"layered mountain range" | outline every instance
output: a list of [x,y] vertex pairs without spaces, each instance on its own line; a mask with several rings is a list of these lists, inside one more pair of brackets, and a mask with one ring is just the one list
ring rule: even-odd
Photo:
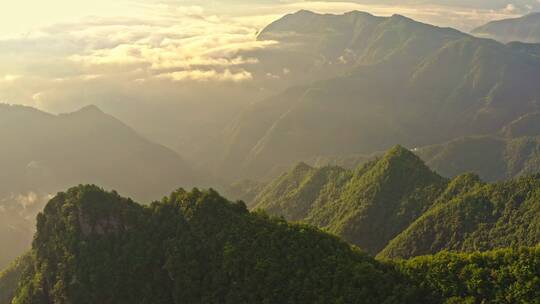
[[490,22],[473,30],[472,33],[481,37],[491,38],[503,42],[512,42],[517,41],[527,43],[540,43],[540,13],[534,13],[518,18],[499,20]]
[[[468,172],[473,172],[479,175],[481,179],[489,182],[502,181],[540,172],[540,147],[538,122],[539,114],[535,112],[522,116],[509,124],[494,134],[461,137],[439,144],[414,148],[413,150],[429,167],[445,177],[452,178]],[[306,162],[316,167],[321,167],[333,165],[351,169],[383,155],[384,151],[365,155],[360,153],[345,155],[322,156],[310,158]]]
[[540,241],[540,218],[537,210],[540,206],[538,193],[540,178],[536,175],[493,184],[483,183],[477,175],[467,174],[450,179],[443,178],[426,166],[418,156],[398,145],[384,155],[351,170],[333,166],[315,168],[301,163],[269,184],[249,205],[256,209],[262,209],[273,215],[282,216],[286,219],[311,224],[339,236],[372,254],[392,258],[406,258],[449,250],[461,252],[470,252],[520,246],[536,246]]
[[[402,16],[378,17],[360,11],[337,15],[300,11],[277,20],[259,33],[258,39],[273,46],[241,53],[259,64],[251,71],[256,79],[274,79],[266,88],[283,92],[248,106],[221,134],[199,139],[189,154],[226,182],[250,177],[256,181],[237,182],[226,189],[226,195],[240,200],[232,203],[213,190],[178,190],[161,200],[143,206],[115,191],[108,192],[94,185],[83,185],[58,193],[73,184],[97,184],[146,203],[180,186],[207,184],[211,179],[193,169],[174,151],[148,140],[115,118],[92,106],[67,114],[53,115],[27,107],[0,105],[0,168],[0,243],[13,245],[0,253],[0,269],[19,256],[0,276],[0,304],[81,303],[462,303],[534,303],[540,296],[540,249],[540,123],[540,46],[522,42],[505,44],[452,30],[421,23]],[[486,34],[499,24],[484,26]]]
[[218,171],[235,172],[239,177],[262,178],[273,176],[285,167],[302,160],[317,156],[369,153],[385,150],[398,143],[411,147],[415,147],[441,143],[461,136],[491,134],[524,115],[537,111],[540,89],[536,82],[540,73],[540,58],[530,53],[490,40],[476,38],[452,29],[442,28],[420,23],[402,16],[378,17],[359,12],[352,12],[342,15],[320,15],[305,10],[284,17],[268,26],[258,37],[262,40],[276,40],[289,47],[282,48],[282,52],[289,51],[289,59],[318,57],[327,66],[346,66],[340,76],[335,76],[329,67],[329,79],[291,88],[274,97],[254,104],[244,111],[223,135],[225,148]]

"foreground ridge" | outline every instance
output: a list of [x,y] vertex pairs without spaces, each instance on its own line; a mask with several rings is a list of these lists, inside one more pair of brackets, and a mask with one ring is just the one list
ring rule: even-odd
[[95,186],[80,186],[59,194],[51,200],[38,219],[38,229],[33,246],[35,257],[32,268],[25,273],[15,297],[14,303],[256,303],[354,303],[361,299],[363,303],[398,303],[413,303],[412,298],[400,289],[411,290],[411,295],[418,292],[391,266],[378,262],[334,237],[304,225],[291,225],[282,220],[269,218],[262,214],[250,214],[243,203],[231,203],[212,190],[187,192],[180,189],[161,202],[144,207],[113,192],[109,193]]
[[[509,249],[483,254],[441,254],[413,259],[409,261],[383,262],[375,260],[336,238],[305,225],[291,225],[280,219],[273,219],[261,213],[249,213],[242,202],[234,203],[228,201],[212,190],[202,191],[195,189],[191,193],[181,189],[146,208],[113,192],[107,192],[95,186],[86,185],[73,188],[53,198],[38,219],[38,229],[31,253],[6,272],[22,276],[13,300],[15,304],[66,303],[397,303],[518,303],[529,303],[540,296],[540,291],[533,285],[540,279],[540,248]],[[5,273],[0,276],[0,292],[14,292],[7,287]],[[2,298],[2,304],[11,302]]]

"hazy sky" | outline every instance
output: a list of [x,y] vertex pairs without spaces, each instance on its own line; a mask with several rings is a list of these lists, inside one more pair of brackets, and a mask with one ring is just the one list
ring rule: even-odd
[[[142,98],[141,91],[155,98],[154,90],[171,93],[170,100],[180,100],[182,83],[211,82],[245,83],[251,80],[251,74],[240,66],[257,63],[235,55],[237,50],[267,47],[268,43],[255,42],[256,33],[267,24],[285,14],[306,8],[319,12],[341,13],[352,10],[365,10],[377,15],[403,14],[418,20],[444,26],[452,26],[464,30],[491,20],[517,16],[535,10],[539,4],[537,0],[502,1],[498,0],[419,0],[401,1],[391,0],[321,1],[255,0],[206,0],[202,1],[178,0],[0,0],[4,2],[0,11],[0,102],[27,104],[51,111],[69,111],[89,103],[105,104],[111,101],[125,103],[129,100]],[[134,90],[134,84],[140,91]]]
[[35,29],[41,26],[69,20],[74,21],[82,17],[89,16],[111,17],[125,15],[145,15],[153,5],[188,6],[198,6],[205,7],[213,13],[225,13],[246,11],[272,11],[279,12],[288,7],[296,7],[315,8],[334,11],[344,7],[354,7],[354,4],[367,4],[375,8],[389,4],[403,10],[407,5],[416,10],[419,6],[432,5],[462,7],[470,7],[489,10],[514,9],[521,13],[538,9],[538,0],[398,0],[361,0],[337,1],[259,0],[202,0],[198,1],[188,0],[96,0],[89,1],[85,0],[23,0],[11,1],[5,0],[0,13],[0,33],[7,34]]

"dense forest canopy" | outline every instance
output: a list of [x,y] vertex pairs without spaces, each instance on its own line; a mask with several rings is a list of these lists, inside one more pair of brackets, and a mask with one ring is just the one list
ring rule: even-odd
[[[0,290],[5,296],[14,291],[13,278],[23,276],[15,290],[13,303],[323,303],[531,303],[540,296],[538,290],[540,251],[536,248],[498,251],[484,254],[442,254],[397,262],[381,262],[369,257],[356,248],[332,236],[305,225],[289,224],[281,219],[269,217],[261,213],[250,213],[242,202],[231,203],[212,190],[187,192],[181,189],[160,201],[144,207],[113,192],[106,192],[95,186],[78,186],[53,198],[38,219],[38,229],[31,253],[0,276]],[[3,298],[1,304],[9,303],[9,299]]]
[[352,170],[334,166],[315,168],[302,163],[267,185],[249,205],[256,209],[262,209],[273,215],[282,216],[288,220],[308,223],[340,236],[370,253],[381,257],[406,258],[449,250],[461,252],[470,252],[510,247],[535,246],[540,243],[539,195],[540,179],[538,175],[527,176],[494,184],[484,183],[476,174],[464,174],[451,179],[443,178],[427,167],[419,157],[398,145],[383,155]]

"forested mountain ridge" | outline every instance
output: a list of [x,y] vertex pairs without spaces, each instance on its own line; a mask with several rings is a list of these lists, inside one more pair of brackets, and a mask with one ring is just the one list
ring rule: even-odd
[[512,121],[526,114],[539,111],[536,101],[540,95],[540,90],[534,80],[540,76],[540,57],[491,40],[476,38],[454,30],[423,24],[398,15],[386,18],[375,17],[355,11],[344,15],[321,15],[304,11],[284,17],[262,31],[260,38],[271,37],[287,45],[296,45],[296,49],[289,48],[292,57],[300,50],[322,54],[320,58],[330,61],[341,58],[351,69],[331,79],[292,88],[277,96],[254,104],[235,120],[224,134],[224,153],[218,171],[225,172],[237,171],[240,178],[269,178],[275,166],[289,166],[300,161],[319,156],[359,153],[366,154],[387,149],[398,142],[410,147],[424,146],[443,142],[462,136],[494,133]]
[[379,255],[385,257],[409,257],[447,250],[462,252],[484,251],[496,248],[527,246],[535,246],[540,243],[540,176],[536,175],[496,184],[485,184],[477,180],[469,180],[464,183],[469,189],[449,198],[424,214],[391,242]]
[[529,43],[540,43],[540,13],[532,13],[518,18],[499,20],[490,22],[473,30],[472,33],[481,37],[485,37],[495,39],[502,42],[510,42],[517,41]]
[[336,238],[304,225],[295,225],[258,213],[249,213],[241,202],[231,203],[213,191],[177,191],[161,201],[144,207],[113,192],[106,192],[95,186],[80,186],[59,194],[50,201],[38,220],[38,228],[32,251],[6,272],[0,273],[0,304],[87,303],[321,303],[425,304],[474,303],[533,303],[540,296],[538,288],[540,252],[538,248],[508,249],[482,254],[441,254],[394,262],[375,260]]
[[38,219],[38,228],[32,251],[34,255],[33,265],[24,274],[15,296],[14,303],[239,303],[381,303],[412,303],[424,297],[419,288],[408,284],[408,280],[390,265],[378,262],[332,236],[327,235],[307,226],[290,224],[258,214],[250,214],[242,203],[230,203],[212,190],[187,192],[180,189],[161,202],[144,207],[113,193],[107,193],[94,186],[81,186],[59,194],[51,200]]
[[445,187],[447,181],[426,167],[418,157],[400,145],[390,150],[381,158],[361,166],[354,170],[347,170],[337,167],[325,167],[318,169],[301,164],[266,187],[256,199],[253,205],[274,215],[283,216],[288,220],[305,222],[322,228],[339,236],[372,254],[377,254],[391,240],[412,223],[418,217],[430,208]]
[[404,148],[397,146],[384,155],[353,170],[330,166],[319,168],[314,168],[302,163],[267,186],[251,204],[274,215],[282,216],[289,220],[309,223],[339,236],[372,254],[390,258],[411,257],[448,250],[463,252],[469,252],[509,247],[534,246],[540,243],[540,219],[537,215],[540,202],[537,192],[540,187],[538,175],[527,176],[519,179],[493,184],[484,183],[476,174],[464,174],[450,180],[437,175],[422,162],[419,157]]

